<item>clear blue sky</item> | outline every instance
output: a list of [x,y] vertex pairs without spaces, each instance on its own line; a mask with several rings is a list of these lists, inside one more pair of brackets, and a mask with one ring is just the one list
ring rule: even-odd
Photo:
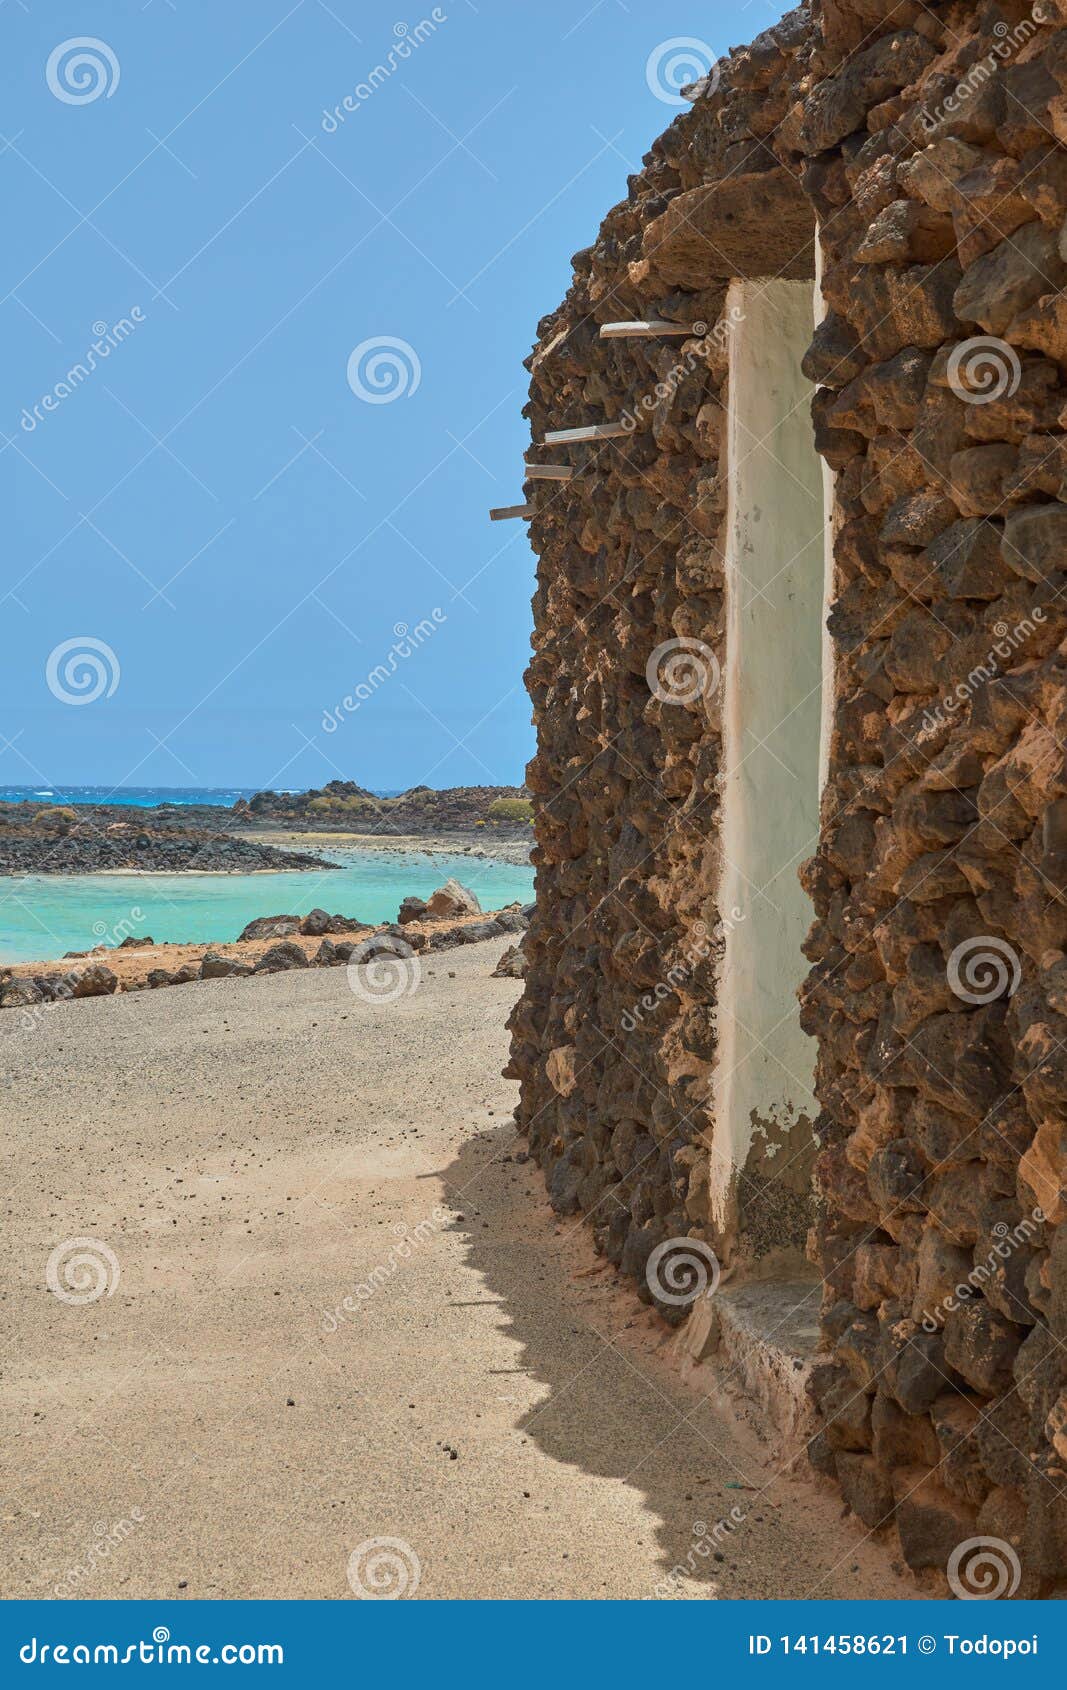
[[[652,139],[676,113],[645,81],[648,55],[668,38],[693,35],[719,51],[774,21],[768,0],[733,9],[660,0],[447,0],[416,47],[409,41],[433,6],[305,0],[2,0],[3,326],[3,677],[0,683],[0,784],[317,785],[339,776],[377,787],[519,781],[533,742],[524,687],[535,566],[523,524],[489,524],[487,507],[520,498],[525,370],[536,322],[566,291],[571,253],[588,242]],[[346,376],[354,348],[382,336],[401,341],[403,395],[381,404],[358,398]],[[413,627],[439,611],[435,632],[329,734],[322,719],[389,657],[398,623]],[[56,648],[86,637],[103,643],[101,697],[73,706]],[[54,391],[99,333],[124,318],[133,326],[67,395]],[[396,49],[406,23],[410,48],[342,120],[322,121]],[[86,35],[107,45],[92,70],[53,50]]]

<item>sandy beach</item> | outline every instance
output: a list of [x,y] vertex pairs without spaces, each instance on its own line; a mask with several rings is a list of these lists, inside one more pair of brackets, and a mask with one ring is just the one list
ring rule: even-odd
[[[746,1518],[717,1561],[700,1559],[675,1592],[680,1596],[907,1596],[884,1551],[807,1482],[775,1477],[775,1465],[698,1392],[680,1381],[665,1327],[595,1255],[581,1226],[555,1220],[511,1120],[516,1088],[498,1077],[506,1052],[505,1020],[519,984],[492,978],[500,941],[427,957],[418,991],[390,1005],[371,1005],[352,993],[341,968],[72,1002],[25,1026],[17,1015],[0,1019],[10,1265],[2,1409],[8,1462],[3,1596],[350,1598],[349,1556],[368,1539],[400,1539],[418,1571],[418,1597],[647,1597],[694,1545],[694,1532],[740,1507]],[[99,1268],[96,1300],[78,1300],[63,1272],[71,1241],[89,1239]]]

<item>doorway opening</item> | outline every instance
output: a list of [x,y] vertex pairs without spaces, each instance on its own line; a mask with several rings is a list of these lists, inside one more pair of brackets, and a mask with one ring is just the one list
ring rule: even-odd
[[718,1041],[714,1086],[715,1150],[712,1160],[712,1216],[734,1259],[762,1277],[795,1271],[802,1263],[811,1213],[815,1042],[800,1028],[797,994],[809,967],[800,949],[814,915],[797,873],[818,840],[824,708],[824,615],[828,489],[815,447],[810,411],[812,388],[800,369],[816,323],[811,281],[736,281],[731,284],[727,308],[731,329],[727,431],[726,659],[723,684],[723,776],[719,908],[725,931],[716,1010]]

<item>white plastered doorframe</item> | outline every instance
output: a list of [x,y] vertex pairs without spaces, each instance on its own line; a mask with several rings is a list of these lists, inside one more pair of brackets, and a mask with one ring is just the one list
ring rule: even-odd
[[[834,710],[836,700],[834,644],[827,627],[828,616],[835,594],[834,544],[836,532],[836,473],[823,458],[821,462],[824,502],[824,584],[822,614],[822,704],[820,730],[819,782],[820,799],[825,790],[829,769]],[[822,289],[823,264],[821,242],[817,225],[815,242],[814,325],[818,326],[826,316],[826,306]]]
[[813,442],[809,384],[799,368],[816,323],[811,282],[734,280],[726,307],[731,326],[727,429],[726,657],[722,679],[723,763],[719,910],[726,929],[716,1008],[718,1047],[713,1084],[714,1144],[710,1173],[711,1219],[724,1238],[733,1226],[739,1172],[755,1157],[769,1178],[795,1156],[798,1136],[808,1144],[816,1107],[812,1093],[815,1046],[800,1028],[796,994],[809,968],[800,948],[814,914],[796,875],[801,862],[814,851],[819,829],[819,800],[828,752],[829,713],[825,626],[828,491]]

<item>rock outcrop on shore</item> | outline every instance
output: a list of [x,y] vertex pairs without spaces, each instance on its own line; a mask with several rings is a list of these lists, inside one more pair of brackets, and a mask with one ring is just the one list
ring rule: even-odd
[[137,813],[132,821],[127,807],[118,819],[93,807],[75,810],[0,804],[0,874],[76,874],[108,871],[249,873],[267,870],[333,869],[339,866],[311,853],[293,851],[233,836],[217,827],[158,825],[157,812]]
[[284,914],[255,918],[247,924],[238,937],[238,941],[267,938],[282,938],[297,933],[310,937],[321,937],[328,933],[362,932],[370,930],[370,924],[338,914],[330,915],[324,910],[316,908],[303,917],[296,915]]
[[426,906],[426,915],[431,918],[481,913],[481,906],[476,895],[452,877],[432,894]]
[[398,836],[466,834],[485,829],[514,836],[529,834],[532,809],[527,788],[510,786],[476,786],[437,790],[420,785],[394,797],[379,797],[352,781],[334,780],[322,788],[299,793],[258,792],[246,805],[240,801],[231,814],[236,823],[295,825],[308,830],[345,828]]

